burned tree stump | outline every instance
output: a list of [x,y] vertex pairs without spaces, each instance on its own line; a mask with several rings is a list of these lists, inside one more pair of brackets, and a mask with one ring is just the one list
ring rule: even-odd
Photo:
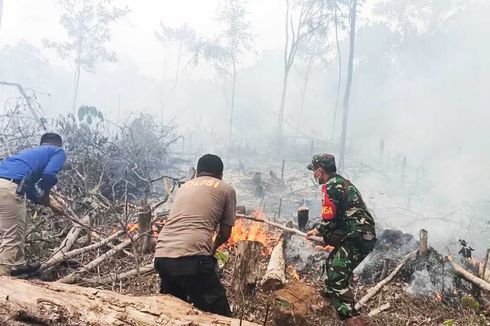
[[419,237],[420,235],[419,248],[418,255],[422,257],[423,257],[427,256],[428,248],[428,234],[427,230],[423,229],[421,229],[420,232]]
[[138,250],[140,254],[145,254],[150,253],[153,249],[153,244],[154,246],[152,235],[151,225],[151,221],[152,217],[150,208],[148,204],[144,201],[141,205],[138,212],[138,229],[140,235],[138,239]]
[[257,281],[259,278],[258,272],[259,268],[259,262],[263,246],[262,242],[244,240],[239,242],[238,242],[233,274],[233,282],[232,287],[234,292],[246,296],[252,295],[256,287]]
[[290,326],[307,325],[307,316],[313,313],[314,307],[316,307],[319,302],[323,302],[323,300],[316,289],[311,286],[296,281],[289,284],[284,288],[274,292],[275,305],[273,315],[273,324],[279,326]]
[[237,205],[236,208],[236,213],[239,214],[246,214],[246,206],[242,205]]
[[262,288],[265,290],[276,290],[284,286],[286,281],[285,270],[285,258],[284,254],[285,248],[285,241],[284,236],[282,236],[273,250],[268,264],[266,272],[262,280]]

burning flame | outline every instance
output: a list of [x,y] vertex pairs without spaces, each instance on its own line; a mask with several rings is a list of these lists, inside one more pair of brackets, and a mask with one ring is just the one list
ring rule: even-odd
[[232,230],[232,234],[228,240],[228,244],[232,245],[242,240],[257,241],[263,243],[265,246],[269,241],[266,230],[262,228],[261,222],[249,222],[242,219],[238,219],[235,224]]
[[[158,237],[159,233],[161,229],[165,223],[164,221],[156,221],[151,227],[151,232],[150,232],[153,237]],[[127,226],[127,231],[132,233],[137,231],[139,230],[139,226],[138,223],[129,223]]]
[[136,223],[129,223],[127,227],[129,232],[134,232],[138,230],[139,229],[139,225]]
[[300,277],[296,270],[292,269],[292,276],[294,280],[300,280]]
[[330,253],[331,252],[335,249],[335,247],[328,245],[324,246],[316,246],[313,248],[317,251],[325,251]]
[[255,211],[250,214],[252,216],[258,219],[261,219],[265,220],[266,219],[266,215],[265,214],[261,209],[256,209]]

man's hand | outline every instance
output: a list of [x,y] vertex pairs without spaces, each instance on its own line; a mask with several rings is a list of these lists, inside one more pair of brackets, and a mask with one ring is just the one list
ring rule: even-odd
[[306,235],[306,236],[308,239],[312,237],[320,236],[320,233],[318,229],[314,228],[314,229],[308,231]]
[[232,226],[221,224],[219,230],[218,234],[215,240],[213,245],[212,256],[214,256],[218,248],[228,240],[231,234],[232,230]]
[[51,199],[49,202],[48,207],[57,215],[65,215],[64,209],[62,204],[58,202],[55,200]]

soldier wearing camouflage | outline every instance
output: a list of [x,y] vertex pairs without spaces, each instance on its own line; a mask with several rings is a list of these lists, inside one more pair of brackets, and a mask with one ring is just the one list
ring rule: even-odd
[[326,273],[324,294],[331,302],[341,320],[353,319],[358,314],[354,307],[354,297],[350,287],[350,281],[353,271],[373,249],[376,241],[374,221],[356,187],[348,180],[337,174],[334,155],[324,153],[315,155],[307,168],[313,172],[315,177],[322,186],[323,197],[321,222],[315,229],[308,232],[309,235],[321,235],[324,239],[325,243],[336,247],[330,254],[326,262]]

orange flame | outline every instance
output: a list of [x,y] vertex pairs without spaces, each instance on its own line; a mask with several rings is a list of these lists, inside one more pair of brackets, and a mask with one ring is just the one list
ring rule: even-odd
[[316,246],[313,248],[317,251],[325,251],[330,253],[331,252],[335,249],[335,247],[328,245],[324,246]]
[[250,215],[258,219],[266,219],[266,216],[264,212],[260,209],[255,209],[257,210],[253,211]]
[[129,223],[127,227],[129,232],[134,232],[139,229],[139,225],[136,223]]
[[228,240],[228,244],[232,245],[242,240],[257,241],[262,243],[265,245],[269,244],[270,239],[268,239],[267,232],[262,227],[261,222],[250,222],[240,219],[236,221],[235,225],[232,230],[232,234]]
[[[160,228],[161,229],[160,225],[164,226],[164,223],[155,222],[155,224],[152,224],[151,228],[151,232],[150,232],[153,237],[158,237],[159,233]],[[132,233],[138,231],[139,229],[139,225],[136,223],[129,223],[127,226],[127,231]]]
[[296,270],[293,269],[292,272],[292,276],[294,280],[300,280],[300,277]]

